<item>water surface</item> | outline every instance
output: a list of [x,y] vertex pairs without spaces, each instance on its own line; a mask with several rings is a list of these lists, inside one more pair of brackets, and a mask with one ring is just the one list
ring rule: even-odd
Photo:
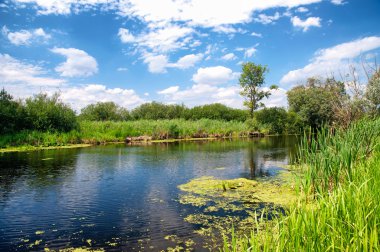
[[104,248],[108,251],[159,251],[173,245],[165,236],[174,235],[184,239],[193,239],[197,244],[193,247],[198,251],[202,251],[202,238],[195,234],[193,225],[184,221],[184,216],[198,210],[177,202],[180,192],[177,186],[197,177],[206,176],[213,176],[220,179],[269,177],[273,176],[288,163],[296,148],[296,137],[267,137],[261,139],[241,140],[201,141],[154,144],[145,146],[110,145],[76,149],[66,149],[0,154],[0,251],[11,251],[42,250],[46,247],[53,249],[76,247]]

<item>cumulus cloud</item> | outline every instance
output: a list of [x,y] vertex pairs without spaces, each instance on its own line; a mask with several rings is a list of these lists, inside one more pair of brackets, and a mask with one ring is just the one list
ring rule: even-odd
[[[229,25],[249,22],[253,12],[262,11],[281,7],[290,8],[321,2],[323,0],[285,0],[263,1],[240,0],[230,1],[209,1],[191,0],[187,1],[175,0],[150,1],[146,0],[127,0],[123,1],[117,0],[53,0],[49,1],[33,0],[13,0],[21,6],[27,4],[35,5],[39,14],[44,15],[50,14],[65,15],[93,9],[98,7],[102,10],[116,10],[119,15],[137,18],[143,21],[157,25],[170,22],[185,22],[195,26],[214,27],[222,25]],[[339,2],[339,0],[332,0],[332,2]]]
[[170,67],[182,69],[186,69],[192,67],[203,58],[203,54],[190,54],[182,57],[175,63],[172,63],[168,64],[168,67]]
[[349,42],[344,43],[328,48],[317,51],[315,55],[307,65],[302,68],[290,71],[285,75],[282,78],[280,82],[284,84],[293,83],[303,81],[309,77],[318,76],[324,76],[333,73],[339,73],[342,69],[346,70],[349,63],[357,57],[364,53],[375,49],[380,48],[380,37],[367,37]]
[[304,32],[308,31],[310,27],[321,27],[321,19],[318,17],[309,17],[305,20],[301,20],[298,16],[295,16],[291,18],[291,21],[294,27],[301,28],[303,31]]
[[336,5],[343,5],[347,2],[344,2],[344,0],[331,0],[331,4],[332,3]]
[[0,79],[2,85],[15,84],[24,84],[28,86],[58,86],[66,82],[64,81],[66,80],[47,77],[45,77],[46,73],[41,67],[30,64],[20,60],[14,58],[7,54],[0,54]]
[[252,32],[251,35],[252,36],[260,38],[262,38],[262,34],[260,33]]
[[193,67],[193,66],[203,58],[203,54],[192,54],[186,55],[178,59],[177,62],[170,63],[168,57],[165,55],[159,54],[161,55],[155,55],[150,53],[146,53],[143,55],[144,61],[144,63],[148,64],[148,70],[152,73],[165,73],[167,72],[167,68],[172,68],[185,69]]
[[179,89],[179,86],[172,86],[170,87],[165,89],[157,92],[159,94],[163,94],[165,95],[172,94],[176,93]]
[[54,48],[50,50],[54,53],[59,54],[66,57],[66,61],[57,66],[55,69],[61,76],[66,77],[87,77],[92,75],[98,72],[98,67],[96,59],[91,56],[84,51],[74,48]]
[[274,22],[280,18],[281,17],[279,13],[280,12],[277,12],[272,16],[264,14],[259,14],[258,17],[254,18],[254,21],[264,24],[269,24]]
[[236,55],[233,53],[229,53],[224,55],[220,58],[223,60],[224,60],[228,61],[237,59]]
[[246,48],[244,53],[244,57],[247,58],[249,58],[253,56],[257,51],[258,50],[254,47],[250,47],[252,48]]
[[300,7],[296,9],[296,12],[305,13],[303,12],[308,12],[309,10],[305,7]]
[[[164,95],[165,101],[170,104],[177,103],[183,103],[188,106],[192,107],[194,106],[207,104],[214,103],[221,103],[232,107],[239,108],[243,108],[243,104],[244,98],[240,96],[240,87],[237,85],[226,84],[225,86],[218,86],[207,84],[201,84],[195,83],[190,87],[182,90],[177,86],[173,86],[158,92],[158,94]],[[262,100],[267,107],[281,106],[283,107],[287,106],[286,90],[280,88],[277,90],[271,90],[272,95],[267,99]],[[262,89],[266,91],[270,89],[266,87]]]
[[13,44],[18,46],[23,45],[29,45],[34,42],[45,42],[51,38],[51,35],[47,34],[42,28],[33,29],[29,30],[21,30],[13,32],[12,32],[5,26],[3,26],[2,30],[2,34],[7,37],[9,41]]
[[199,68],[195,74],[193,75],[192,79],[195,83],[200,84],[215,85],[224,84],[233,79],[236,77],[236,73],[235,73],[230,69],[223,66],[217,66],[213,67]]
[[33,65],[24,61],[16,59],[7,54],[0,54],[0,78],[2,81],[1,85],[11,94],[16,98],[25,98],[41,92],[52,94],[56,92],[59,92],[63,101],[70,104],[75,109],[78,111],[86,105],[100,101],[113,101],[122,106],[130,108],[137,106],[145,101],[132,89],[114,88],[108,88],[104,85],[97,84],[75,85],[70,84],[65,79],[53,78],[46,75],[49,73],[39,66]]
[[110,101],[114,102],[119,105],[130,109],[139,105],[146,101],[139,96],[138,96],[135,91],[131,89],[115,88],[108,88],[104,85],[98,84],[87,84],[87,85],[68,87],[61,89],[61,97],[63,101],[68,103],[72,105],[72,107],[78,111],[82,108],[90,104],[98,102],[106,102]]
[[168,63],[168,57],[165,55],[155,55],[148,53],[147,53],[143,56],[144,60],[144,64],[145,62],[148,66],[148,68],[149,72],[154,73],[163,73],[167,72],[166,70]]
[[229,25],[219,25],[221,26],[216,26],[213,30],[214,32],[221,33],[231,34],[238,33],[246,33],[247,31],[241,28],[235,28]]
[[148,33],[143,33],[136,36],[132,35],[129,30],[124,28],[120,28],[118,34],[121,42],[126,43],[133,43],[137,49],[148,49],[152,51],[157,53],[168,52],[190,45],[191,37],[189,37],[194,31],[192,28],[179,26],[180,25],[166,25],[168,26],[151,29]]
[[132,35],[128,29],[123,28],[119,28],[119,30],[118,35],[121,41],[121,42],[125,43],[129,43],[137,41],[136,40],[136,38]]

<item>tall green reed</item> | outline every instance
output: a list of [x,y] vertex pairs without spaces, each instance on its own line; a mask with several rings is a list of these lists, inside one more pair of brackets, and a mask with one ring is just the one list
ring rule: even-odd
[[[289,208],[284,215],[270,222],[261,217],[258,222],[273,223],[262,229],[257,229],[248,236],[238,237],[233,233],[230,239],[225,239],[222,250],[227,251],[380,251],[379,233],[380,223],[380,147],[378,143],[380,139],[380,119],[373,121],[366,120],[358,122],[345,131],[339,130],[335,132],[324,129],[312,138],[306,134],[300,149],[299,164],[302,168],[303,174],[300,185],[301,191],[299,201]],[[306,200],[312,195],[313,201]]]

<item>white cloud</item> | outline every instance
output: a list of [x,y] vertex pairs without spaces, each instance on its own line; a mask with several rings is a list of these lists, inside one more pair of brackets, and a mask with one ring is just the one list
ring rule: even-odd
[[136,38],[132,35],[128,29],[123,28],[119,28],[118,37],[119,35],[120,40],[124,43],[128,43],[135,42],[136,40]]
[[332,3],[336,5],[343,5],[347,3],[343,1],[345,0],[331,0],[331,4]]
[[110,8],[113,8],[109,5],[114,5],[117,1],[101,0],[51,0],[47,1],[43,0],[16,0],[13,2],[19,3],[21,7],[28,7],[24,4],[32,4],[37,5],[38,14],[45,15],[51,14],[60,15],[67,15],[73,13],[71,12],[77,13],[81,11],[84,11],[96,8],[100,5],[103,5],[104,9],[108,9],[106,8],[107,4]]
[[237,59],[236,55],[233,53],[229,53],[227,54],[226,54],[220,58],[223,60],[224,60],[228,61]]
[[171,63],[169,61],[167,56],[165,55],[159,54],[161,55],[155,55],[150,53],[146,53],[143,55],[144,61],[144,63],[148,64],[148,70],[152,73],[165,73],[167,72],[167,68],[173,68],[186,69],[192,67],[203,58],[203,54],[192,54],[186,55],[180,58],[177,62]]
[[[243,108],[243,104],[244,98],[239,95],[240,87],[237,85],[228,85],[223,87],[219,87],[214,85],[200,84],[193,84],[191,87],[181,90],[176,86],[164,90],[170,90],[170,92],[163,94],[166,102],[171,104],[176,103],[183,103],[188,106],[192,107],[194,106],[207,104],[214,103],[221,103],[232,107],[239,108]],[[266,97],[262,102],[268,107],[280,106],[284,107],[287,106],[286,90],[280,88],[277,90],[271,90],[272,95],[267,99]],[[266,86],[263,90],[270,90]]]
[[264,14],[259,14],[258,17],[254,18],[254,21],[264,24],[269,24],[274,22],[280,18],[281,17],[279,13],[280,12],[277,12],[272,16]]
[[305,7],[300,7],[296,9],[296,12],[304,13],[310,11]]
[[148,68],[149,72],[154,73],[164,73],[166,72],[166,68],[168,64],[168,59],[166,55],[155,55],[148,53],[147,53],[143,56],[144,58],[144,63],[148,64]]
[[136,17],[148,23],[171,22],[186,22],[193,26],[213,27],[243,23],[251,22],[251,16],[253,12],[258,11],[281,7],[290,8],[320,2],[322,0],[284,0],[262,1],[243,0],[227,1],[205,1],[199,0],[179,1],[165,0],[159,1],[137,0],[130,0],[122,3],[119,7],[120,14],[127,16]]
[[66,77],[85,77],[90,76],[98,72],[98,68],[97,61],[91,56],[84,51],[74,48],[54,48],[50,50],[54,53],[62,55],[66,57],[66,61],[57,66],[55,69],[61,76]]
[[139,105],[145,102],[142,98],[137,95],[135,91],[131,89],[115,88],[107,88],[106,86],[98,84],[89,84],[81,86],[69,87],[61,89],[61,97],[64,102],[71,104],[72,107],[78,111],[82,108],[90,104],[98,102],[106,102],[110,101],[114,102],[119,105],[130,109]]
[[162,94],[166,95],[175,93],[179,90],[179,86],[174,86],[167,88],[163,90],[157,92],[158,94]]
[[124,67],[120,67],[116,69],[118,70],[116,71],[120,71],[120,72],[124,71],[128,71],[128,68]]
[[157,53],[168,52],[190,45],[191,39],[191,34],[195,31],[191,28],[187,27],[182,27],[178,25],[166,25],[168,26],[151,29],[148,33],[143,33],[136,36],[132,35],[128,29],[120,28],[118,33],[120,40],[124,43],[132,43],[139,49],[148,49],[152,51]]
[[27,86],[58,86],[66,82],[64,81],[66,80],[47,77],[43,77],[46,73],[41,67],[30,64],[16,59],[7,54],[0,54],[0,75],[1,85],[23,84]]
[[[191,0],[186,1],[178,0],[163,0],[159,1],[139,0],[57,0],[46,1],[40,0],[13,0],[21,6],[35,5],[39,14],[44,15],[50,14],[67,15],[73,12],[76,13],[97,8],[101,10],[116,10],[119,15],[132,17],[133,18],[138,18],[143,21],[157,25],[170,22],[185,22],[194,26],[213,27],[221,25],[227,25],[250,22],[252,12],[262,11],[281,7],[290,8],[321,2],[323,0],[283,0],[261,1],[244,0],[226,1],[213,1]],[[331,0],[334,2],[339,2],[339,0]]]
[[247,32],[247,31],[241,28],[235,28],[229,25],[222,25],[214,27],[213,31],[219,33],[233,34],[234,33],[241,33],[243,34]]
[[321,19],[318,17],[309,17],[305,20],[302,20],[297,16],[291,18],[291,21],[294,27],[296,27],[301,28],[305,33],[311,27],[321,27]]
[[213,67],[199,68],[195,74],[193,75],[192,79],[195,83],[200,84],[215,85],[224,84],[231,80],[235,78],[235,73],[230,69],[223,66],[217,66]]
[[34,29],[28,30],[21,30],[13,32],[10,32],[8,28],[4,25],[2,29],[2,34],[7,37],[9,41],[13,44],[18,46],[23,45],[29,45],[33,42],[45,42],[51,38],[51,35],[45,33],[45,31],[41,28]]
[[253,32],[252,31],[251,36],[262,38],[262,34],[260,33]]
[[203,54],[190,54],[182,57],[175,63],[172,63],[168,64],[168,67],[170,67],[182,69],[186,69],[192,67],[203,58]]
[[252,48],[246,48],[244,55],[245,58],[249,58],[253,56],[257,51],[258,50],[254,47],[250,47]]
[[319,76],[323,76],[330,75],[333,73],[338,74],[343,68],[345,72],[349,63],[357,57],[364,53],[375,49],[380,48],[380,37],[366,37],[364,38],[341,44],[328,48],[317,51],[314,56],[311,60],[311,62],[302,68],[290,71],[285,75],[282,78],[280,82],[284,84],[290,83],[294,83],[306,80],[308,77]]

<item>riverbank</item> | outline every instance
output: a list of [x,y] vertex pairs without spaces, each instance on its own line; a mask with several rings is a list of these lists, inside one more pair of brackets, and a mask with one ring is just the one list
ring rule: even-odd
[[259,216],[253,223],[256,231],[247,236],[236,236],[232,230],[232,236],[226,236],[223,251],[324,251],[328,250],[349,251],[376,251],[380,249],[379,231],[380,227],[380,146],[380,118],[375,121],[361,121],[344,131],[339,131],[332,135],[328,130],[320,132],[316,138],[311,140],[305,139],[300,151],[299,169],[302,174],[299,178],[297,189],[298,193],[298,201],[287,209],[286,214],[271,221]]
[[84,121],[80,122],[80,129],[64,133],[53,132],[23,131],[17,133],[0,136],[0,152],[11,151],[16,151],[53,148],[75,148],[82,145],[86,146],[110,143],[117,143],[126,142],[127,138],[135,139],[141,137],[140,142],[168,142],[190,140],[226,138],[245,136],[250,132],[249,128],[244,122],[214,120],[204,119],[196,121],[189,121],[178,119],[172,120],[146,120],[118,122],[108,121],[104,122]]

